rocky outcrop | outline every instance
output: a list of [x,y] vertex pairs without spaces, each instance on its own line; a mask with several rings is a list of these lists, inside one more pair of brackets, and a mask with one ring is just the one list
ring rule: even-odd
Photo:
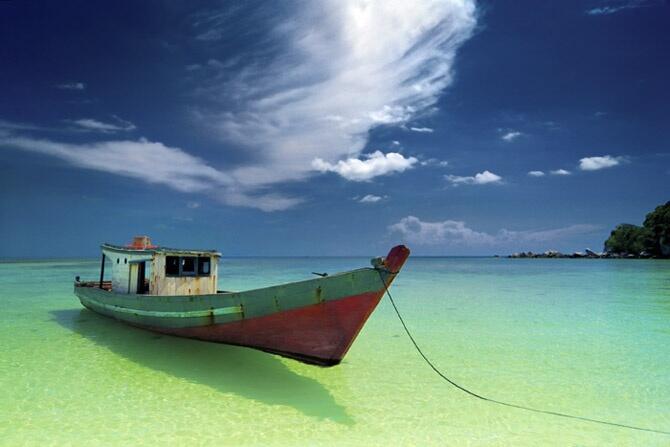
[[508,255],[507,258],[559,258],[576,259],[580,258],[597,259],[617,259],[624,258],[628,259],[641,258],[651,258],[650,254],[646,252],[642,252],[638,254],[624,253],[596,252],[588,248],[586,248],[583,252],[579,251],[567,254],[554,250],[549,250],[542,253],[535,253],[531,251],[515,253]]

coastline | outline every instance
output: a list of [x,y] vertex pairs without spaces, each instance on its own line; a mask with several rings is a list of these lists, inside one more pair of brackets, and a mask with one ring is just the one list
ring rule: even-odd
[[[629,253],[595,252],[587,248],[584,252],[575,252],[568,254],[553,250],[549,250],[541,253],[535,253],[531,251],[523,252],[519,252],[507,255],[506,258],[515,259],[523,258],[524,259],[581,259],[665,259],[667,258],[653,256],[645,252],[637,254]],[[494,257],[501,257],[497,255]]]

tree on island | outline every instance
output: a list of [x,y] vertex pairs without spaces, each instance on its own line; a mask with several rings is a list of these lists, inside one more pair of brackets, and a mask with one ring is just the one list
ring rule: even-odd
[[670,257],[670,200],[663,205],[658,206],[656,209],[647,215],[643,225],[648,232],[645,241],[645,249],[652,255],[662,257]]
[[639,254],[645,250],[645,243],[648,236],[647,230],[643,227],[631,224],[619,224],[611,233],[609,238],[606,240],[604,245],[607,252],[621,254]]
[[670,257],[670,201],[665,204],[659,206],[647,215],[642,227],[630,224],[620,224],[612,231],[610,236],[605,242],[605,250],[610,253],[640,255],[644,255],[656,257]]

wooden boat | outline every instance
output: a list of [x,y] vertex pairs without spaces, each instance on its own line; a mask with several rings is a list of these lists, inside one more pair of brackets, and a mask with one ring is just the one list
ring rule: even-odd
[[[217,290],[218,262],[221,254],[213,250],[185,250],[153,246],[147,236],[139,236],[128,246],[102,244],[102,263],[99,281],[82,282],[77,276],[73,290],[84,306],[96,312],[148,330],[173,335],[254,348],[322,366],[331,366],[340,363],[368,318],[402,267],[410,253],[407,247],[400,245],[392,248],[386,257],[371,259],[372,266],[330,275],[322,274],[315,278],[253,290],[234,292]],[[108,281],[104,278],[106,262],[111,265],[112,279]]]

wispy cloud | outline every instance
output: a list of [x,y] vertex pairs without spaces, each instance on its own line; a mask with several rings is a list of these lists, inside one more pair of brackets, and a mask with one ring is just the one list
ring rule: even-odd
[[319,158],[313,160],[312,165],[313,169],[322,172],[334,172],[348,180],[355,181],[368,181],[375,177],[403,171],[411,169],[418,159],[414,157],[404,157],[401,153],[390,152],[385,154],[380,151],[376,151],[372,153],[365,155],[363,159],[355,158],[349,158],[345,160],[341,160],[334,164],[329,163]]
[[550,172],[551,175],[566,176],[571,174],[571,172],[567,170],[563,169],[559,169],[550,171]]
[[438,245],[448,243],[462,244],[468,246],[493,246],[514,243],[530,243],[558,241],[562,239],[590,233],[599,230],[598,226],[587,224],[577,224],[564,227],[545,230],[537,230],[515,231],[503,229],[494,234],[474,230],[468,227],[464,221],[449,220],[432,222],[424,221],[414,216],[408,216],[388,227],[390,231],[400,233],[403,239],[408,242],[419,245]]
[[65,122],[73,124],[78,130],[95,132],[106,133],[112,133],[132,131],[136,129],[136,126],[132,123],[115,116],[113,116],[115,123],[104,122],[89,118],[83,118],[75,120],[69,120]]
[[60,89],[69,90],[82,90],[86,89],[86,84],[82,82],[72,82],[68,83],[58,84],[56,87]]
[[57,157],[79,167],[97,170],[134,178],[151,183],[163,184],[181,192],[194,192],[208,189],[210,182],[225,184],[231,182],[226,176],[201,160],[186,153],[178,148],[172,148],[159,143],[142,139],[135,141],[114,141],[83,144],[70,144],[54,142],[49,140],[23,137],[0,138],[0,145],[7,146]]
[[432,133],[435,131],[431,128],[425,127],[410,127],[410,130],[414,132],[425,133]]
[[300,203],[300,199],[280,195],[275,193],[251,192],[242,189],[230,175],[213,167],[201,159],[187,153],[180,149],[167,146],[159,142],[152,142],[145,139],[109,141],[80,144],[70,144],[35,138],[0,134],[0,146],[8,147],[53,156],[81,168],[96,170],[131,178],[148,183],[162,185],[174,190],[186,193],[205,193],[224,204],[256,208],[266,211],[282,210]]
[[[314,174],[314,161],[318,159],[316,171],[325,172],[344,168],[365,149],[369,131],[380,125],[402,125],[431,109],[444,89],[451,84],[456,51],[472,33],[476,22],[476,7],[472,0],[411,2],[334,0],[302,4],[293,12],[290,22],[278,21],[271,32],[272,48],[278,50],[274,57],[243,57],[235,76],[222,69],[212,75],[210,86],[200,91],[208,98],[210,106],[195,109],[194,116],[226,141],[249,149],[251,161],[230,171],[242,185],[255,186],[306,178]],[[220,39],[225,16],[214,13],[210,18],[199,18],[198,39],[205,41]]]
[[579,169],[586,171],[591,171],[603,169],[613,167],[619,165],[625,161],[625,157],[619,156],[615,156],[606,155],[602,156],[596,156],[581,158],[579,162]]
[[[192,117],[232,147],[245,151],[245,159],[232,166],[215,167],[181,149],[143,140],[107,141],[76,145],[24,136],[2,135],[0,144],[52,155],[82,168],[100,170],[159,184],[181,191],[203,191],[230,205],[250,206],[266,210],[284,209],[296,205],[302,199],[267,192],[284,182],[303,180],[322,172],[335,172],[350,180],[361,181],[412,168],[419,160],[395,152],[360,155],[365,151],[370,130],[379,126],[402,126],[432,111],[441,94],[452,82],[455,53],[471,35],[476,25],[476,8],[474,0],[407,2],[389,2],[381,0],[327,0],[323,2],[292,3],[284,9],[290,9],[290,19],[263,16],[255,17],[253,32],[267,34],[255,41],[269,44],[254,46],[234,61],[204,60],[191,62],[191,76],[199,81],[192,93],[206,99],[192,108]],[[219,11],[207,11],[197,16],[193,43],[209,47],[231,32],[229,18],[243,16],[245,5],[230,8],[227,4]],[[82,130],[121,133],[127,126],[104,122],[85,117],[70,124]],[[64,89],[83,90],[87,87],[82,81],[59,85]]]
[[498,184],[502,183],[502,177],[487,170],[484,171],[473,176],[466,176],[446,175],[445,177],[447,181],[456,186],[461,184],[472,185]]
[[545,173],[543,171],[535,170],[533,171],[529,171],[528,174],[529,176],[536,177],[540,177],[545,176]]
[[379,202],[387,198],[387,196],[381,196],[370,194],[368,194],[356,200],[360,203],[363,203],[370,204]]
[[36,131],[51,131],[55,129],[47,127],[35,125],[30,123],[16,122],[4,120],[0,119],[0,131]]
[[522,132],[516,131],[510,131],[505,133],[505,134],[501,136],[501,139],[507,142],[510,142],[518,138],[523,135]]
[[445,167],[449,165],[449,162],[445,160],[441,160],[434,158],[429,158],[420,161],[420,165],[423,166],[432,166]]
[[611,0],[603,2],[601,6],[592,8],[585,11],[585,13],[593,16],[614,14],[623,11],[633,9],[650,7],[663,5],[663,0]]

